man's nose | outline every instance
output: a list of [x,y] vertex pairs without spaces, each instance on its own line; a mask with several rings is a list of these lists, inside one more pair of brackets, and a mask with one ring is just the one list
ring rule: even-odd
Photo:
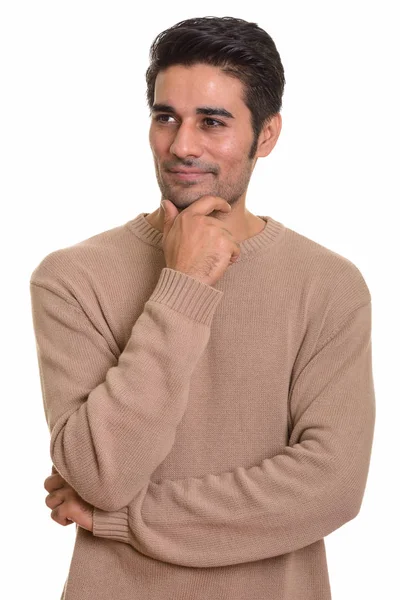
[[188,156],[199,156],[202,154],[201,143],[201,137],[202,133],[198,130],[195,124],[186,123],[182,123],[177,130],[176,134],[170,148],[170,152],[181,158]]

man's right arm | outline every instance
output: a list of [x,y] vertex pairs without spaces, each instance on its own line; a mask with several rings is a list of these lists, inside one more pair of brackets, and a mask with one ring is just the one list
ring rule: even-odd
[[116,357],[106,340],[72,294],[68,295],[53,286],[49,272],[39,266],[31,275],[30,286],[33,320],[44,409],[51,436],[50,453],[54,467],[84,500],[102,510],[111,511],[125,507],[149,482],[150,476],[170,452],[175,440],[176,429],[184,414],[187,404],[191,375],[209,340],[211,321],[223,292],[174,269],[163,268],[154,290],[136,321],[124,350]]

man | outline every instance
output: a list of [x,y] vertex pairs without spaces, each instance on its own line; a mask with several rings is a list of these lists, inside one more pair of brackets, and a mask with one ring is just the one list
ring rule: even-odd
[[207,599],[224,600],[329,600],[331,595],[323,538],[355,517],[360,509],[368,475],[375,420],[375,404],[371,357],[371,295],[363,277],[355,264],[267,216],[252,215],[245,207],[246,192],[256,161],[272,152],[280,133],[284,70],[272,38],[255,24],[238,19],[208,17],[183,21],[159,35],[152,45],[150,65],[146,75],[148,99],[151,112],[150,141],[163,207],[45,257],[30,276],[32,307],[45,412],[50,431],[53,474],[45,480],[46,502],[56,522],[77,524],[75,548],[62,596],[65,600]]

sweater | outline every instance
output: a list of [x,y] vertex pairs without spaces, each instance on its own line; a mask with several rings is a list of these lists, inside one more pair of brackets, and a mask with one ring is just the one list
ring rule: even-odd
[[43,405],[50,434],[50,456],[55,469],[93,509],[93,533],[77,525],[73,553],[61,600],[331,600],[331,592],[324,538],[359,514],[367,480],[375,425],[375,406],[371,344],[371,294],[363,276],[353,262],[266,215],[264,230],[240,243],[240,255],[213,287],[166,265],[160,233],[140,213],[133,220],[46,255],[31,274],[30,291]]

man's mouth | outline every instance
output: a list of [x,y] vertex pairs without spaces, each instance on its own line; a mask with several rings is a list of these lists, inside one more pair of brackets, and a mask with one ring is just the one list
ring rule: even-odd
[[210,174],[209,172],[199,171],[170,171],[170,172],[172,176],[182,180],[194,180],[202,178]]

